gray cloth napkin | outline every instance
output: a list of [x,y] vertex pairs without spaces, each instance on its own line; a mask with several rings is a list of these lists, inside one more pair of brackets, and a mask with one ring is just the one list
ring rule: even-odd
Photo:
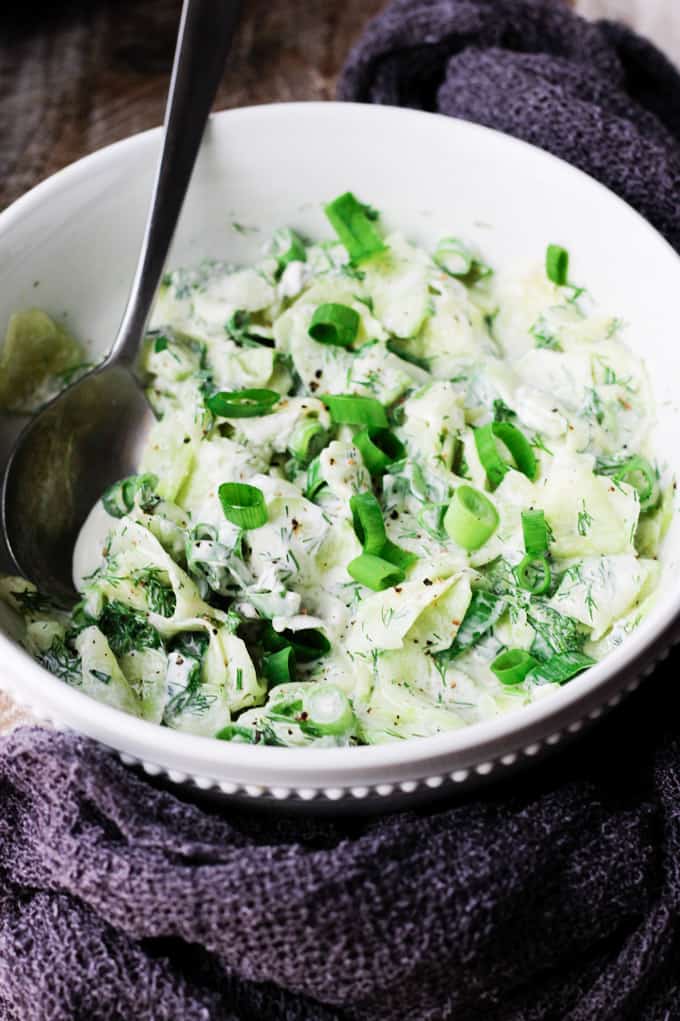
[[[362,821],[281,820],[234,808],[212,811],[180,800],[123,767],[114,756],[86,739],[28,728],[0,741],[0,1021],[351,1021],[672,1021],[680,1016],[680,704],[677,670],[672,660],[623,707],[568,752],[459,803]],[[399,0],[371,25],[347,63],[340,85],[341,97],[437,109],[499,127],[574,161],[629,199],[680,248],[680,78],[656,50],[618,25],[587,24],[553,3],[524,0]]]
[[676,248],[680,248],[680,81],[677,71],[655,47],[620,24],[603,21],[589,24],[555,0],[396,0],[369,27],[349,57],[337,90],[340,99],[413,107],[463,118],[507,132],[552,152],[597,178],[645,215]]

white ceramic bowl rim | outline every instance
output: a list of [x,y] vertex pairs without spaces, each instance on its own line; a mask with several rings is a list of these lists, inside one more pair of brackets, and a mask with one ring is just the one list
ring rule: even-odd
[[[627,641],[600,663],[546,699],[503,716],[440,735],[381,745],[334,749],[296,749],[235,744],[173,731],[127,715],[97,702],[54,677],[6,637],[0,633],[0,656],[4,666],[25,679],[32,700],[45,702],[58,718],[62,716],[84,733],[93,734],[92,720],[96,721],[96,737],[112,747],[122,749],[135,748],[137,754],[156,762],[179,757],[197,771],[228,776],[231,769],[256,768],[259,774],[282,769],[308,778],[309,786],[321,786],[341,770],[368,771],[442,759],[502,740],[518,731],[529,732],[539,723],[543,732],[549,732],[549,721],[587,696],[595,694],[612,676],[629,668],[633,662],[649,658],[654,645],[680,612],[680,593],[657,608]],[[297,118],[333,116],[340,125],[345,117],[347,130],[358,117],[374,121],[377,132],[386,118],[397,118],[404,123],[425,119],[450,120],[439,115],[398,108],[315,102],[248,107],[217,113],[212,117],[237,122],[241,119],[265,121],[294,112]],[[14,227],[29,210],[57,198],[63,184],[75,185],[114,159],[120,151],[132,151],[152,137],[160,137],[160,127],[112,144],[66,167],[25,194],[0,215],[0,235]],[[569,173],[587,179],[608,203],[618,202],[628,218],[633,217],[677,258],[676,253],[643,218],[603,186],[572,166]],[[531,151],[533,160],[565,165],[560,159],[503,134],[503,145]],[[468,122],[464,129],[472,134],[501,134]]]

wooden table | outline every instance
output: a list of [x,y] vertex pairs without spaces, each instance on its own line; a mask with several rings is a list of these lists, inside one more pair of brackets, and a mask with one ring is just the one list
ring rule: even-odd
[[[0,209],[41,180],[82,155],[161,121],[181,0],[65,0],[50,6],[8,4],[0,17]],[[286,100],[332,99],[337,75],[348,50],[368,20],[385,5],[382,0],[246,0],[246,10],[217,100],[218,108]],[[680,5],[672,0],[575,0],[575,6],[589,15],[619,17],[656,39],[680,64]],[[0,694],[0,732],[30,718]]]

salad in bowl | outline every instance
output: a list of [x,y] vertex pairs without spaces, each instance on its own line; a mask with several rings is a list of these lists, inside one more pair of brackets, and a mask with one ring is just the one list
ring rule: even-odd
[[[323,241],[280,228],[250,266],[207,260],[166,274],[148,331],[140,371],[157,418],[137,473],[105,491],[84,527],[74,554],[74,579],[81,598],[69,611],[52,606],[29,582],[11,576],[0,579],[0,596],[23,620],[23,646],[51,673],[101,702],[170,729],[238,743],[318,747],[384,743],[456,730],[545,699],[624,642],[652,604],[659,574],[658,552],[671,512],[671,485],[663,484],[649,439],[654,407],[643,362],[625,344],[625,322],[599,309],[583,281],[572,281],[567,250],[549,241],[530,266],[488,264],[483,253],[450,232],[429,250],[382,228],[378,212],[347,191],[324,207],[333,234]],[[39,310],[14,315],[2,356],[7,373],[15,375],[4,401],[39,404],[81,371],[84,355],[71,336]]]

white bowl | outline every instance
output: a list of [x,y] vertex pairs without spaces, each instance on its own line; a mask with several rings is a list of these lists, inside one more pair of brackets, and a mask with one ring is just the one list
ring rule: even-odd
[[[207,255],[248,261],[273,229],[287,224],[311,235],[328,234],[320,203],[350,189],[380,208],[385,222],[426,243],[451,233],[477,241],[492,262],[540,260],[549,241],[571,250],[573,279],[586,283],[603,307],[627,320],[627,342],[644,355],[658,402],[657,452],[672,466],[678,462],[680,351],[675,303],[680,290],[680,259],[646,221],[598,183],[545,152],[485,128],[431,114],[374,106],[311,103],[263,106],[220,113],[212,117],[172,253],[172,265],[192,263]],[[132,718],[92,700],[47,673],[4,633],[0,634],[1,685],[44,718],[87,735],[120,752],[126,763],[141,763],[147,772],[237,797],[257,798],[316,810],[393,805],[498,775],[579,731],[639,683],[676,639],[673,622],[680,609],[680,523],[675,516],[666,544],[657,606],[621,649],[547,699],[509,715],[440,736],[374,747],[322,750],[247,746],[182,734]],[[38,304],[54,315],[66,314],[73,331],[103,353],[116,331],[138,249],[160,140],[159,129],[130,138],[89,156],[41,184],[0,215],[0,322],[15,309]],[[238,232],[232,224],[261,230]]]

